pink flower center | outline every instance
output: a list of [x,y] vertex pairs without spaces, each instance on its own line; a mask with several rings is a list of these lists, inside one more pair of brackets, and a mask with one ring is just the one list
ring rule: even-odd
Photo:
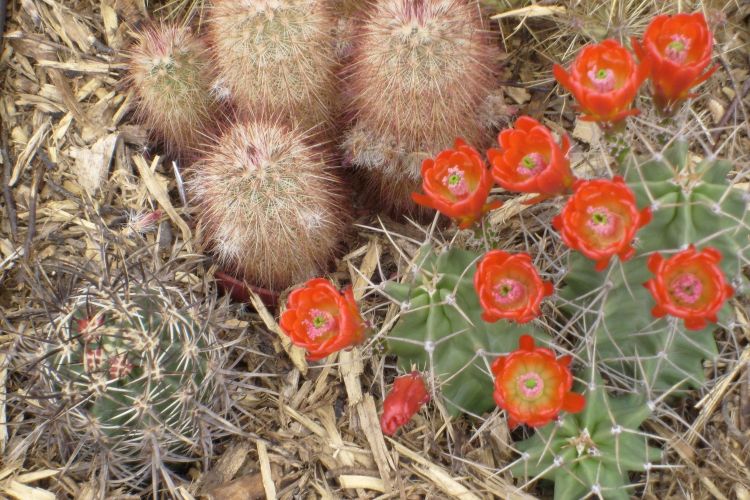
[[612,236],[616,229],[616,221],[617,215],[605,207],[587,207],[587,213],[591,215],[586,224],[588,228],[598,235],[607,237]]
[[520,298],[525,293],[525,286],[519,281],[507,278],[505,278],[500,280],[494,288],[493,293],[493,298],[498,304],[505,305],[512,303]]
[[689,273],[681,274],[670,283],[670,293],[679,301],[686,304],[693,304],[699,300],[703,290],[703,285],[696,275]]
[[518,382],[518,386],[519,390],[524,397],[528,399],[532,399],[538,397],[544,389],[544,383],[540,375],[534,372],[528,372],[519,377]]
[[448,169],[448,174],[443,179],[443,183],[455,197],[464,197],[470,192],[465,178],[465,172],[457,166],[453,166]]
[[309,318],[302,323],[304,323],[309,337],[313,340],[328,333],[333,330],[336,324],[336,320],[331,313],[317,309],[311,309],[309,313]]
[[686,35],[676,34],[671,37],[672,40],[665,49],[665,55],[674,62],[680,64],[684,63],[687,58],[688,52],[690,47],[691,41]]
[[605,68],[592,68],[587,74],[594,88],[599,92],[611,92],[615,87],[615,76],[613,70]]
[[547,166],[542,155],[535,152],[527,155],[520,161],[517,167],[517,172],[522,175],[528,177],[535,175],[546,168]]

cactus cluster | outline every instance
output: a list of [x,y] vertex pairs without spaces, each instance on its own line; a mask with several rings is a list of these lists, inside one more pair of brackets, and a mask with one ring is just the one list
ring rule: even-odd
[[232,311],[224,304],[216,304],[216,297],[188,294],[174,283],[175,272],[184,274],[184,265],[195,264],[195,259],[176,258],[171,265],[154,269],[142,250],[127,259],[109,256],[107,266],[89,264],[83,269],[62,268],[61,277],[76,291],[54,306],[59,310],[36,334],[25,339],[12,368],[26,394],[10,394],[9,402],[27,413],[24,425],[34,424],[27,441],[8,453],[9,461],[37,442],[43,444],[42,453],[55,455],[58,460],[90,464],[90,472],[100,478],[101,486],[125,486],[135,492],[150,491],[156,499],[162,489],[172,492],[186,466],[203,460],[205,468],[220,437],[240,433],[230,387],[243,377],[230,368],[234,356],[241,354],[220,339],[220,325]]
[[421,162],[450,146],[459,136],[475,147],[483,147],[491,138],[492,124],[481,118],[486,115],[492,123],[502,112],[483,112],[484,108],[491,107],[497,92],[494,80],[499,53],[488,32],[484,30],[480,13],[474,4],[458,0],[383,0],[373,4],[361,26],[352,51],[351,62],[345,69],[345,88],[346,108],[351,118],[343,143],[346,156],[351,164],[361,169],[369,184],[368,195],[374,197],[380,208],[397,214],[414,210],[410,192],[418,190]]

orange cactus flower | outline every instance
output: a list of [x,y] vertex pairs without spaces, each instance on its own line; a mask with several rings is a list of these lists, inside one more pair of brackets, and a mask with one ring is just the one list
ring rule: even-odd
[[382,432],[387,435],[393,435],[398,429],[409,421],[430,398],[423,379],[419,372],[414,371],[409,374],[395,379],[392,390],[386,397],[383,407],[383,413],[380,420]]
[[712,34],[702,13],[698,12],[692,14],[662,15],[656,17],[647,28],[642,41],[632,38],[633,49],[640,60],[649,64],[652,71],[650,77],[654,102],[662,112],[669,113],[674,110],[675,105],[690,97],[689,90],[705,81],[715,72],[718,66],[714,66],[706,71],[711,61],[713,42]]
[[426,159],[422,164],[421,170],[423,181],[422,186],[425,194],[413,193],[412,198],[417,204],[434,209],[447,216],[456,219],[462,229],[470,227],[487,212],[502,205],[501,201],[487,202],[488,195],[493,185],[493,181],[481,157],[475,149],[468,145],[462,139],[456,139],[454,148],[443,151],[434,159]]
[[554,76],[561,85],[573,94],[580,108],[584,113],[583,120],[602,122],[611,125],[619,122],[628,116],[638,114],[639,110],[630,108],[639,88],[649,73],[648,60],[637,64],[629,52],[615,40],[609,39],[598,44],[590,45],[583,48],[568,71],[556,64],[553,69]]
[[497,358],[492,365],[492,372],[495,376],[494,397],[496,404],[508,413],[508,425],[512,428],[524,424],[534,427],[541,427],[553,421],[561,411],[576,413],[582,411],[585,405],[585,397],[571,391],[573,380],[569,367],[571,360],[571,356],[564,356],[558,359],[550,349],[535,346],[533,337],[523,334],[519,340],[519,348],[508,355]]
[[487,152],[492,168],[492,174],[496,182],[508,191],[541,194],[533,202],[569,191],[575,179],[570,168],[570,163],[567,154],[570,148],[570,142],[567,135],[563,135],[560,146],[556,143],[549,129],[530,117],[521,115],[517,120],[513,129],[503,130],[498,136],[499,149],[491,149]]
[[692,244],[688,249],[678,253],[668,259],[664,259],[659,253],[652,254],[648,261],[648,268],[655,276],[644,284],[654,297],[656,303],[651,313],[656,317],[661,317],[667,314],[684,319],[685,327],[690,330],[700,330],[707,326],[708,321],[717,322],[716,315],[726,300],[734,294],[733,288],[727,284],[725,277],[718,265],[722,257],[719,251],[711,247],[706,248],[698,252]]
[[281,315],[280,326],[294,344],[307,350],[307,359],[313,361],[321,359],[335,352],[360,343],[364,340],[367,328],[361,316],[351,288],[341,293],[328,280],[317,278],[309,281],[301,288],[294,290],[289,296],[286,309]]
[[577,182],[574,192],[559,215],[553,219],[553,225],[560,233],[563,240],[567,246],[580,252],[587,257],[596,261],[596,270],[600,271],[606,268],[612,256],[618,255],[621,261],[626,261],[634,255],[635,251],[631,245],[633,239],[638,229],[650,222],[652,215],[649,208],[638,211],[634,194],[620,176],[609,180],[601,179]]
[[510,319],[520,323],[526,323],[538,316],[540,312],[540,304],[543,298],[553,293],[554,288],[551,282],[542,281],[529,255],[525,253],[511,254],[498,250],[493,250],[484,255],[477,265],[477,270],[474,277],[474,286],[483,310],[482,317],[486,322],[495,322],[501,319]]

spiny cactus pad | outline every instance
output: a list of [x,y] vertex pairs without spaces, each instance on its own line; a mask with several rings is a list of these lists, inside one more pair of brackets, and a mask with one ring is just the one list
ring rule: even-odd
[[415,260],[411,282],[400,284],[389,282],[384,289],[387,295],[401,305],[401,315],[388,337],[388,348],[398,356],[398,364],[405,371],[410,371],[414,365],[421,371],[431,374],[450,413],[455,415],[464,412],[479,415],[495,406],[492,395],[493,379],[489,368],[493,360],[500,354],[511,352],[517,348],[521,334],[531,334],[543,343],[548,341],[545,335],[530,323],[518,324],[504,320],[489,324],[481,318],[482,311],[473,283],[479,254],[455,248],[438,253],[429,246],[422,248]]
[[629,473],[647,471],[661,459],[661,451],[649,445],[649,436],[638,428],[650,413],[643,396],[609,396],[600,379],[586,393],[587,405],[582,413],[564,415],[556,422],[537,430],[534,436],[514,445],[523,456],[510,468],[513,475],[528,481],[542,478],[551,480],[555,482],[554,499],[561,500],[589,497],[626,500],[630,498],[635,485],[630,484]]
[[[723,255],[721,266],[728,280],[733,280],[738,293],[741,286],[741,267],[748,257],[749,221],[743,194],[726,179],[732,165],[725,161],[706,159],[696,165],[690,164],[686,142],[676,142],[655,158],[639,163],[630,154],[623,167],[626,180],[637,196],[639,207],[651,206],[654,220],[638,232],[637,255],[623,264],[617,261],[601,272],[596,272],[592,261],[575,252],[571,254],[568,273],[560,296],[569,302],[564,307],[590,342],[595,342],[597,361],[616,384],[643,391],[653,398],[663,393],[701,387],[705,380],[702,361],[713,359],[718,353],[713,333],[715,324],[699,331],[686,331],[683,322],[667,317],[657,319],[652,316],[653,298],[643,284],[652,276],[646,266],[649,254],[658,251],[668,256],[694,243],[698,249],[708,246],[718,249]],[[719,323],[725,325],[730,315],[729,305],[725,305],[719,315]]]

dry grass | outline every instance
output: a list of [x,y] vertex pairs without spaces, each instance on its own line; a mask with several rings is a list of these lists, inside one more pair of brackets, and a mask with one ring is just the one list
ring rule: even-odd
[[[131,121],[132,97],[120,84],[131,28],[147,15],[144,0],[104,0],[95,3],[82,0],[11,0],[0,66],[3,76],[0,104],[2,161],[3,217],[0,226],[0,341],[7,348],[20,336],[34,334],[31,277],[36,267],[90,257],[103,227],[126,234],[130,216],[159,209],[166,215],[157,230],[144,235],[150,244],[194,253],[191,217],[183,196],[181,166],[156,155],[141,127]],[[233,324],[256,338],[273,357],[260,391],[247,391],[247,408],[253,416],[245,430],[254,437],[217,444],[220,455],[209,471],[190,470],[190,483],[179,489],[181,498],[376,498],[524,498],[503,467],[513,459],[512,442],[500,412],[496,411],[482,419],[448,419],[432,404],[393,440],[381,435],[377,408],[395,372],[393,359],[384,354],[379,342],[395,312],[369,286],[397,272],[406,263],[400,253],[413,251],[429,230],[413,225],[362,218],[358,233],[331,276],[342,284],[351,282],[378,334],[362,347],[308,367],[298,351],[283,343],[272,315],[259,301]],[[568,61],[580,45],[594,38],[639,33],[655,11],[702,8],[711,19],[718,43],[716,53],[720,68],[686,118],[699,154],[713,151],[736,162],[738,173],[750,170],[748,57],[750,5],[737,0],[690,2],[561,0],[530,7],[525,1],[487,0],[488,13],[505,13],[499,23],[507,56],[506,76],[509,102],[525,113],[544,118],[552,128],[571,130],[577,142],[574,158],[586,169],[586,159],[606,154],[594,130],[581,125],[551,80],[551,62]],[[720,362],[706,368],[711,381],[705,390],[682,402],[671,417],[650,421],[648,431],[667,440],[667,467],[652,471],[647,487],[638,493],[646,498],[750,498],[748,451],[750,447],[750,328],[745,300],[736,300],[737,328],[723,341]],[[32,454],[11,463],[4,459],[0,473],[0,495],[17,499],[96,498],[89,478],[69,466]],[[520,223],[533,230],[535,220],[550,215],[512,201],[490,219],[494,231],[517,243]],[[9,411],[0,399],[0,450],[8,450],[24,414]],[[180,16],[203,3],[197,0],[167,0],[162,14]],[[4,349],[0,354],[0,388],[8,392],[24,390],[8,383]],[[211,280],[215,268],[208,264],[195,270],[197,280]],[[527,493],[543,496],[551,491],[535,484]],[[440,239],[464,238],[449,232]]]

